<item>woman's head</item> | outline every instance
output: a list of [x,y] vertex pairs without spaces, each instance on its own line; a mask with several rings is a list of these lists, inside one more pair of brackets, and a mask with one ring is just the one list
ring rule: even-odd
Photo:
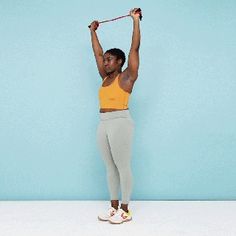
[[107,73],[111,73],[117,70],[120,71],[124,64],[126,59],[125,54],[123,51],[117,48],[113,48],[108,50],[104,53],[104,68]]

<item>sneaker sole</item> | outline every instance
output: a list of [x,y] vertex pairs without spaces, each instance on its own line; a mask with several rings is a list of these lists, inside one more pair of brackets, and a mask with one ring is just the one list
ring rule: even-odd
[[107,219],[103,219],[98,216],[98,220],[101,221],[109,221],[109,219],[105,220]]
[[113,222],[109,220],[108,221],[112,224],[121,224],[125,222],[128,222],[132,220],[132,217],[131,219],[127,219],[119,223],[117,222]]

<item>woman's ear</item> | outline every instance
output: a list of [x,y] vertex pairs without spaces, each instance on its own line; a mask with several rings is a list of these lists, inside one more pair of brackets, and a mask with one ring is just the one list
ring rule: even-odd
[[118,59],[118,64],[121,65],[122,63],[122,59]]

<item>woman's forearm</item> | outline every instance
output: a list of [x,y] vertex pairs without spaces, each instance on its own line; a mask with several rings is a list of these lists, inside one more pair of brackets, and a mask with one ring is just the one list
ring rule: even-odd
[[133,19],[133,33],[132,37],[131,50],[139,50],[140,42],[140,26],[139,19]]
[[103,50],[98,39],[96,32],[91,30],[91,38],[92,46],[95,56],[98,55],[98,56],[102,56],[103,54]]

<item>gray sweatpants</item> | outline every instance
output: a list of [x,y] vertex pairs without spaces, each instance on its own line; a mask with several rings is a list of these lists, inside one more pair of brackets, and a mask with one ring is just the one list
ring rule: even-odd
[[97,133],[97,140],[100,151],[106,167],[108,186],[111,200],[119,200],[119,191],[121,187],[121,198],[123,204],[129,204],[132,188],[131,158],[133,128],[134,130],[134,123],[130,115],[129,110],[123,110],[121,111],[117,111],[102,113],[100,113],[100,122],[98,126]]

